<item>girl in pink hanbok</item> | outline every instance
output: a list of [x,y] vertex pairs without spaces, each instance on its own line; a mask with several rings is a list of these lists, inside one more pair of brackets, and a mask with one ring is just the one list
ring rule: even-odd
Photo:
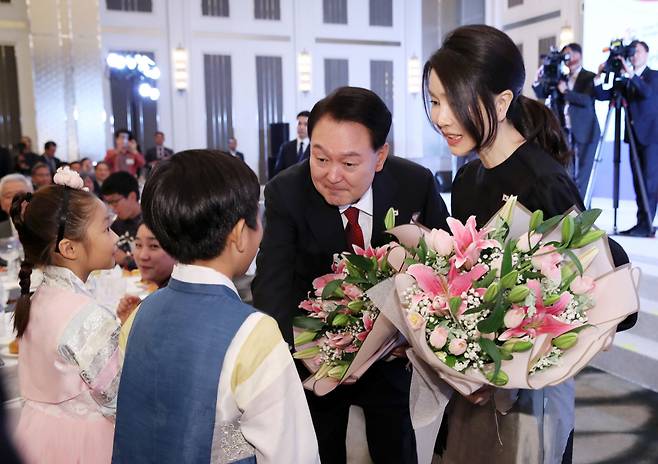
[[[120,371],[118,359],[118,338],[120,327],[113,313],[97,303],[85,287],[85,281],[93,270],[114,267],[113,254],[117,237],[110,228],[110,217],[106,206],[91,193],[82,190],[83,182],[77,174],[65,167],[55,174],[55,184],[34,193],[19,194],[13,201],[11,214],[25,252],[20,274],[21,297],[17,303],[14,322],[19,340],[19,378],[21,395],[25,401],[15,436],[18,449],[26,463],[109,463],[111,459],[116,401]],[[43,282],[30,298],[30,277],[33,267],[43,270]]]

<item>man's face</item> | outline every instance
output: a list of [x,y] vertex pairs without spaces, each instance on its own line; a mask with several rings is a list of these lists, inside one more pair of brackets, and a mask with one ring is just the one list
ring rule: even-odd
[[50,157],[55,157],[55,154],[57,149],[56,145],[51,145],[45,150],[45,154]]
[[135,193],[131,192],[127,197],[117,193],[102,196],[105,202],[114,212],[119,220],[127,220],[136,217],[139,213],[139,205],[137,202]]
[[163,145],[165,139],[164,134],[158,133],[154,136],[155,145]]
[[5,183],[1,192],[0,193],[0,206],[3,211],[9,215],[12,202],[15,195],[28,192],[25,182],[20,181],[10,181]]
[[30,152],[32,148],[31,146],[32,142],[30,137],[26,136],[22,136],[24,137],[21,137],[21,143],[23,143],[24,144],[26,148],[25,150],[26,152]]
[[235,151],[237,148],[237,140],[234,138],[230,138],[228,141],[228,147],[230,151]]
[[308,117],[306,116],[301,116],[297,118],[297,134],[299,139],[304,139],[308,137]]
[[581,64],[582,60],[582,55],[578,52],[571,49],[567,47],[564,51],[565,54],[569,54],[570,58],[567,64],[571,72],[575,71]]
[[37,189],[52,184],[52,179],[49,167],[41,167],[35,171],[32,175],[32,181]]
[[115,139],[115,146],[117,150],[122,151],[127,150],[128,146],[128,134],[124,133],[120,133]]
[[321,118],[315,126],[311,143],[310,166],[312,181],[316,189],[330,205],[343,206],[352,204],[359,200],[371,186],[375,173],[381,171],[388,154],[388,148],[387,144],[377,150],[372,149],[370,134],[365,126],[356,122],[336,121],[329,116]]
[[634,55],[630,59],[631,63],[635,69],[641,68],[642,66],[646,65],[648,58],[648,53],[645,49],[642,44],[637,44],[636,49]]

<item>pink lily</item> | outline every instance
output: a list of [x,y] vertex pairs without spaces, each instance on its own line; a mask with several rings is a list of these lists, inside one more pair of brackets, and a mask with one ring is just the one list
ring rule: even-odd
[[535,253],[531,259],[532,266],[552,281],[556,282],[560,282],[561,278],[561,272],[558,266],[562,261],[562,257],[559,253],[555,252],[556,248],[552,245],[547,245],[542,247]]
[[456,262],[455,263],[458,268],[462,268],[469,269],[474,266],[478,259],[481,251],[488,248],[501,247],[498,241],[485,238],[492,229],[488,228],[483,228],[477,231],[475,216],[470,216],[466,222],[466,224],[462,224],[459,220],[452,218],[447,219],[448,224],[453,235]]
[[334,334],[327,332],[326,335],[327,339],[327,343],[331,348],[338,349],[345,349],[353,342],[354,338],[351,334]]
[[311,313],[309,317],[325,318],[328,313],[324,309],[322,303],[316,300],[309,300],[311,299],[302,301],[299,305],[299,308],[307,311]]
[[526,317],[517,327],[508,329],[497,338],[502,341],[529,335],[533,338],[540,334],[547,334],[556,337],[573,329],[576,325],[566,323],[556,318],[564,311],[571,301],[572,297],[571,293],[565,292],[560,296],[559,300],[552,305],[548,306],[544,305],[542,295],[541,286],[537,280],[529,280],[526,284],[534,294],[536,299],[535,302],[536,313],[531,317]]
[[[449,308],[448,303],[451,297],[459,296],[470,289],[475,281],[482,277],[487,271],[485,265],[478,265],[474,267],[469,271],[460,273],[456,267],[454,262],[451,262],[451,267],[447,277],[437,274],[432,267],[421,264],[413,264],[408,268],[407,273],[415,278],[421,290],[426,293],[428,297],[434,301],[440,307],[433,309],[443,312],[448,311]],[[467,306],[464,301],[459,311],[460,316]]]
[[336,280],[345,279],[346,275],[342,273],[340,274],[327,274],[323,276],[317,278],[313,280],[312,284],[315,289],[315,296],[322,296],[323,288],[330,282]]
[[368,258],[375,257],[380,264],[386,256],[389,249],[389,245],[385,245],[381,247],[374,248],[370,246],[365,249],[353,244],[354,254]]
[[353,300],[360,298],[363,294],[363,291],[356,286],[352,284],[343,284],[342,288],[345,295],[348,299]]

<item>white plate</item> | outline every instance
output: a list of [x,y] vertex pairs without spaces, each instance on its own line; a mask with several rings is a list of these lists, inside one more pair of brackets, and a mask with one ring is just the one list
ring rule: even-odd
[[9,352],[9,347],[7,346],[0,348],[0,356],[4,358],[18,358],[18,354],[14,354]]

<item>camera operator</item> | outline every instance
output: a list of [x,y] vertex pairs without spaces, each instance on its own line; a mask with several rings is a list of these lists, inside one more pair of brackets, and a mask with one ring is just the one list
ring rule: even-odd
[[[652,237],[656,234],[652,222],[655,216],[658,197],[658,71],[652,70],[646,66],[649,49],[648,45],[642,41],[633,41],[629,47],[634,47],[635,51],[630,57],[631,69],[622,56],[613,57],[621,62],[621,69],[628,75],[623,88],[623,92],[628,102],[632,118],[631,123],[635,137],[638,156],[648,200],[648,215],[641,198],[638,175],[632,163],[633,183],[636,195],[637,210],[637,224],[630,229],[620,232],[621,235],[640,237]],[[596,98],[602,100],[610,100],[612,90],[603,90],[600,77],[606,68],[606,63],[602,63],[599,67],[599,72],[595,89]],[[628,143],[628,133],[624,140]]]
[[[600,129],[594,107],[594,73],[583,69],[582,64],[582,47],[576,43],[567,44],[560,52],[569,68],[569,75],[564,79],[560,79],[557,84],[559,102],[558,107],[563,112],[559,118],[568,137],[569,143],[574,155],[573,176],[582,198],[585,194],[594,160],[596,149],[600,135]],[[536,81],[532,86],[538,99],[543,99],[547,97],[544,85]],[[541,74],[542,67],[537,74]]]

